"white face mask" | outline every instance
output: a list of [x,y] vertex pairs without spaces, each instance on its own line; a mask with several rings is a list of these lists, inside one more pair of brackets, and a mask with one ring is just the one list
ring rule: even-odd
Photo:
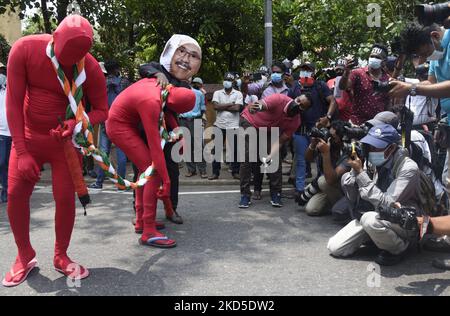
[[300,74],[300,78],[311,78],[313,74],[312,72],[306,71],[301,71]]
[[369,63],[368,63],[370,68],[376,70],[381,68],[382,64],[382,60],[377,58],[369,58]]
[[223,85],[224,87],[224,88],[228,90],[232,88],[232,82],[230,81],[224,81]]
[[433,41],[432,40],[432,44],[435,50],[434,51],[432,55],[427,58],[428,61],[437,61],[443,59],[445,55],[443,51],[441,51],[437,50],[435,45]]

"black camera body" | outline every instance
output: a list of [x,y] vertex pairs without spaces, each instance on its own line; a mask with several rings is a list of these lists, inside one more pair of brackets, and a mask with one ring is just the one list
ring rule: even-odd
[[404,229],[409,231],[413,231],[418,230],[418,226],[417,213],[416,209],[412,208],[401,208],[399,209],[391,207],[379,207],[379,219],[384,220],[400,226]]
[[325,128],[319,129],[315,127],[314,127],[308,135],[309,137],[314,138],[318,138],[323,140],[327,142],[331,136],[330,132],[329,130]]
[[[389,93],[393,88],[393,87],[389,81],[373,81],[373,87],[375,92],[380,93]],[[396,80],[400,81],[405,82],[405,78],[404,77],[400,77]]]
[[419,21],[422,25],[429,26],[435,23],[439,24],[443,24],[446,19],[450,16],[450,1],[445,3],[436,4],[432,5],[426,4],[417,5],[415,9],[416,16],[418,17]]
[[353,142],[351,143],[344,143],[342,150],[343,155],[345,155],[351,158],[356,156],[360,158],[364,157],[364,153],[363,146],[361,143],[357,142]]

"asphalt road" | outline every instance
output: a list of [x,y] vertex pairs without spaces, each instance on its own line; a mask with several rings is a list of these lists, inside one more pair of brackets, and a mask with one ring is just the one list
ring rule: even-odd
[[[284,209],[273,209],[269,203],[268,193],[248,210],[237,209],[239,194],[236,187],[216,186],[202,187],[183,187],[179,208],[186,222],[183,226],[168,225],[166,233],[177,240],[178,247],[171,250],[161,250],[139,246],[131,225],[131,195],[110,190],[93,196],[94,204],[89,208],[88,217],[83,217],[81,208],[77,212],[78,216],[70,250],[70,256],[90,269],[91,277],[74,286],[52,269],[54,234],[54,207],[50,187],[37,187],[32,199],[31,237],[33,245],[38,254],[39,268],[31,273],[27,282],[14,289],[0,288],[0,296],[9,295],[189,295],[200,296],[217,295],[221,296],[324,295],[450,295],[450,273],[431,268],[431,260],[436,257],[445,258],[446,254],[414,253],[401,264],[395,267],[381,268],[380,275],[373,271],[373,259],[376,254],[373,249],[364,249],[352,259],[337,260],[329,256],[326,248],[327,240],[341,228],[329,218],[310,218],[297,210],[293,201],[286,200]],[[0,213],[0,272],[3,276],[15,258],[16,251],[3,203]],[[164,215],[160,209],[159,218]]]

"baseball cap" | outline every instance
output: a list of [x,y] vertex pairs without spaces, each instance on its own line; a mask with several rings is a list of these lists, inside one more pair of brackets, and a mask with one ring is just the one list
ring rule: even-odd
[[395,128],[397,128],[399,124],[399,119],[398,117],[395,113],[387,111],[386,112],[382,112],[378,114],[374,117],[375,118],[366,122],[374,127],[381,125],[386,124],[393,126]]
[[361,140],[361,143],[370,145],[378,149],[383,149],[387,148],[390,144],[398,143],[400,139],[400,136],[395,128],[387,124],[376,126],[371,129],[366,137]]
[[235,76],[231,73],[229,72],[225,74],[224,79],[227,81],[233,81],[235,80]]
[[0,68],[6,68],[6,67],[1,61],[0,64]]
[[203,85],[203,82],[201,78],[197,77],[193,79],[192,83],[197,83]]

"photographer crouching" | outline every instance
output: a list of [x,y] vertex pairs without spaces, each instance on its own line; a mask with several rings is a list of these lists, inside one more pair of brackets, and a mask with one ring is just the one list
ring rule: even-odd
[[319,216],[326,215],[329,211],[343,196],[341,188],[341,177],[352,169],[347,162],[349,155],[344,150],[345,146],[343,140],[346,131],[345,127],[351,127],[351,124],[341,121],[333,121],[329,131],[325,129],[320,130],[315,127],[310,134],[311,139],[311,143],[306,152],[305,157],[306,161],[313,163],[318,157],[319,161],[320,170],[323,175],[314,180],[297,199],[298,204],[305,207],[306,213],[310,216]]
[[333,257],[347,257],[353,255],[363,244],[372,241],[381,251],[375,261],[379,264],[387,266],[399,263],[403,258],[409,247],[417,241],[417,233],[385,220],[380,219],[378,211],[382,209],[388,209],[395,205],[399,207],[409,207],[420,211],[418,197],[420,182],[419,168],[415,162],[408,157],[407,151],[398,145],[401,139],[396,129],[390,125],[383,124],[372,128],[367,136],[360,141],[365,148],[363,156],[367,157],[369,163],[375,170],[372,177],[364,170],[362,157],[354,154],[347,162],[353,170],[342,177],[342,185],[344,193],[350,202],[353,214],[356,219],[350,223],[328,241],[328,249]]

